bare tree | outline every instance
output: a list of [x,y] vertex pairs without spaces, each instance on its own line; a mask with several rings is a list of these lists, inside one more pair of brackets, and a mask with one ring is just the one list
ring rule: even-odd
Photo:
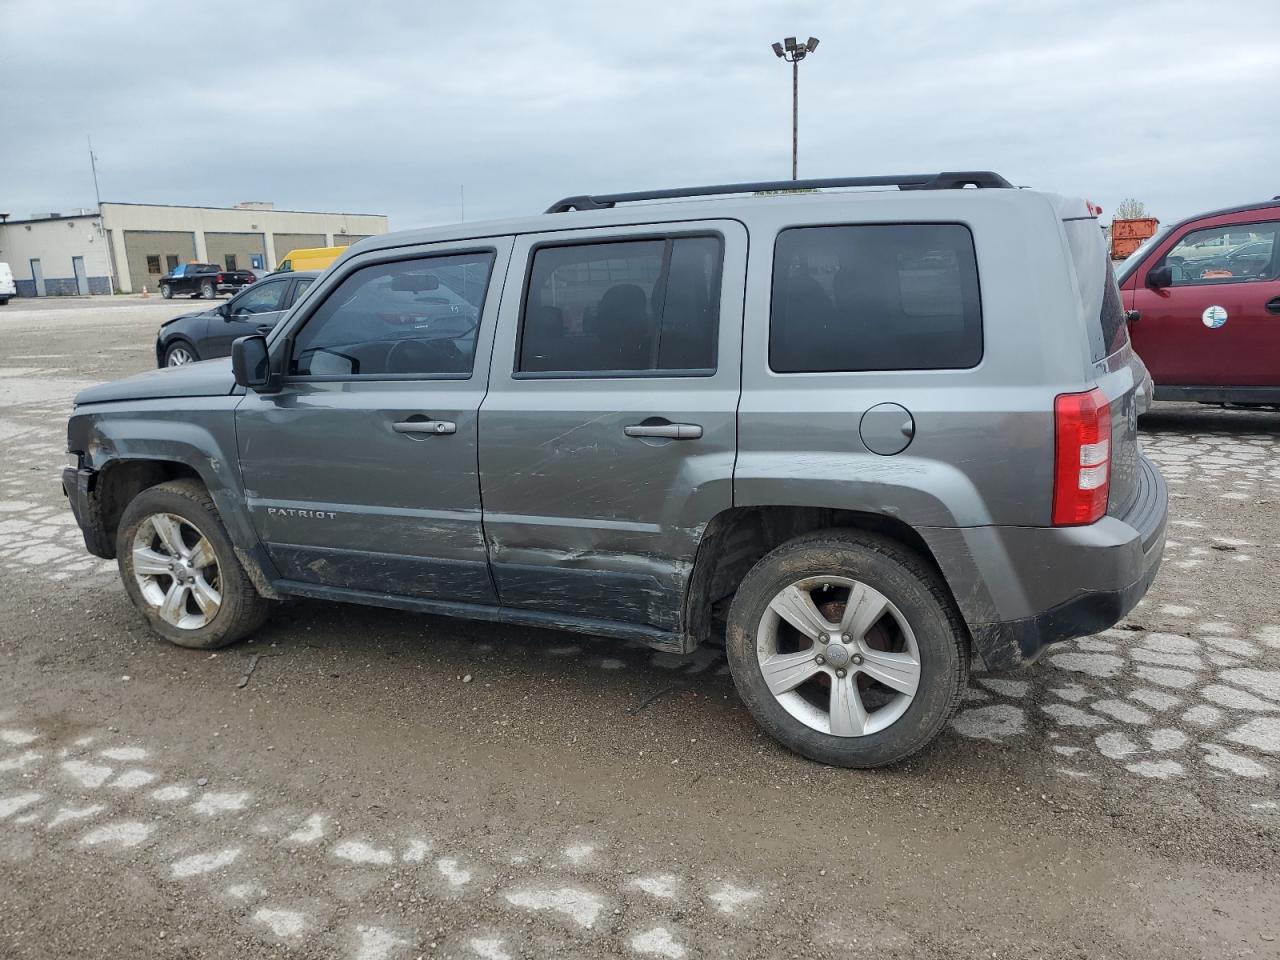
[[1147,214],[1145,206],[1142,202],[1134,198],[1130,197],[1125,199],[1119,204],[1116,214],[1116,219],[1127,220],[1146,218]]

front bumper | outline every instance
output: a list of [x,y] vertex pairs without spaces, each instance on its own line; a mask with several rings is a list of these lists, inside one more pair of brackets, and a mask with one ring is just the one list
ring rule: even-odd
[[93,470],[68,466],[62,472],[62,488],[69,501],[74,516],[83,536],[87,550],[93,555],[106,559],[114,559],[115,549],[106,533],[97,509],[97,500],[90,495],[97,475]]
[[1150,461],[1141,456],[1139,494],[1123,517],[1108,516],[1090,526],[1055,528],[981,528],[964,537],[973,557],[984,557],[979,565],[986,568],[984,579],[998,617],[968,622],[975,649],[989,670],[1011,669],[1034,662],[1049,645],[1111,628],[1138,604],[1157,575],[1163,555],[1167,518],[1168,495],[1164,479]]

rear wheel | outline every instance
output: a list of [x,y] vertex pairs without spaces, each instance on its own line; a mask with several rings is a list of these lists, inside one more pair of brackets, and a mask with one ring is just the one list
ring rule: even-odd
[[160,284],[160,291],[163,299],[168,299],[172,298],[173,292],[169,284]]
[[129,504],[120,521],[116,543],[119,568],[127,593],[154,631],[179,646],[200,649],[218,648],[239,640],[257,629],[265,621],[271,606],[257,592],[237,558],[205,488],[196,480],[177,480],[146,489]]
[[743,581],[731,606],[727,634],[728,657],[736,687],[756,721],[780,743],[813,760],[842,767],[873,767],[895,762],[921,749],[936,736],[959,703],[968,674],[967,633],[936,573],[912,552],[893,541],[858,531],[828,531],[787,543],[760,560]]
[[206,281],[200,285],[200,297],[206,299],[214,299],[216,291],[212,283]]

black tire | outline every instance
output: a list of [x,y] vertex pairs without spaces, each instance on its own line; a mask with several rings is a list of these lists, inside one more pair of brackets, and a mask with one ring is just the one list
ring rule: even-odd
[[[247,636],[264,624],[272,605],[258,593],[236,556],[232,545],[219,519],[212,500],[204,486],[196,480],[184,479],[166,482],[144,490],[131,501],[121,517],[116,542],[119,570],[127,593],[154,631],[178,646],[195,649],[213,649],[223,647]],[[160,513],[177,516],[195,528],[209,541],[218,565],[221,603],[211,621],[197,629],[186,629],[169,624],[145,599],[134,575],[133,545],[138,529],[147,518]]]
[[198,362],[200,359],[198,352],[188,341],[182,340],[175,340],[166,347],[164,358],[164,366],[167,367],[184,365],[182,363],[173,363],[173,358],[180,350],[185,351],[189,358],[186,362]]
[[171,286],[167,284],[160,284],[160,292],[163,299],[172,299],[173,293]]
[[[924,748],[942,729],[959,704],[969,676],[968,632],[950,596],[935,570],[911,550],[888,538],[856,530],[827,530],[792,540],[763,557],[742,580],[730,608],[726,639],[728,660],[737,690],[756,722],[777,741],[803,756],[835,767],[872,768],[896,762]],[[920,681],[913,698],[900,717],[884,729],[860,736],[836,736],[810,726],[793,716],[771,692],[764,679],[757,653],[757,629],[771,601],[786,587],[806,577],[841,576],[864,583],[883,594],[905,618],[915,638],[920,657]]]
[[199,289],[199,297],[203,299],[215,299],[216,293],[214,286],[209,282],[207,281],[202,283]]

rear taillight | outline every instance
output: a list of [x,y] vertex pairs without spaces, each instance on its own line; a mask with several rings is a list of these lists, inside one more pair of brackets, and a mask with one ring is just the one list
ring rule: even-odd
[[1062,394],[1055,398],[1055,466],[1052,520],[1054,526],[1086,525],[1095,522],[1105,514],[1108,500],[1111,459],[1111,422],[1109,404],[1104,393],[1097,388],[1085,393]]
[[223,283],[223,275],[220,273],[215,276],[215,282],[219,283]]

